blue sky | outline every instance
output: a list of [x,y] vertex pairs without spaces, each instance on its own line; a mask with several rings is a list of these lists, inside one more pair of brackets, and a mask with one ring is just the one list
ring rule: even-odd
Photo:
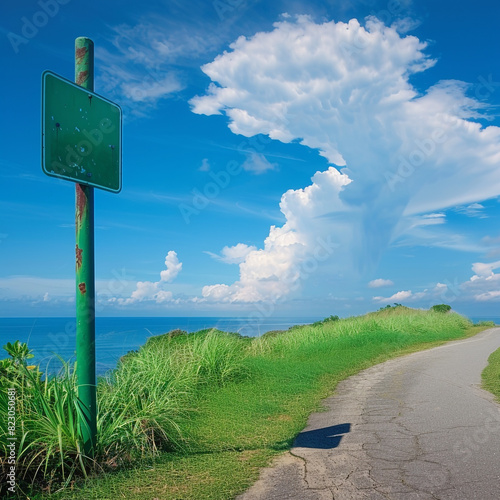
[[0,316],[73,316],[75,287],[74,183],[45,176],[40,165],[41,72],[48,69],[69,79],[74,79],[74,39],[86,35],[95,42],[95,90],[123,108],[123,190],[118,194],[95,190],[97,314],[104,316],[316,316],[360,314],[395,302],[424,309],[443,301],[469,316],[497,316],[500,299],[500,131],[499,8],[494,1],[471,2],[391,0],[311,1],[265,1],[249,0],[80,2],[76,0],[21,1],[4,6],[0,23],[1,59],[3,63],[0,168]]

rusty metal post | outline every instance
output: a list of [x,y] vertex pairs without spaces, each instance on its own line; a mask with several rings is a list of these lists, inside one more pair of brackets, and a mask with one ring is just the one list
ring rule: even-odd
[[[76,213],[75,217],[76,229],[76,309],[77,365],[78,395],[83,407],[83,417],[79,422],[84,451],[87,456],[93,456],[96,442],[97,428],[96,374],[95,351],[95,268],[94,245],[94,187],[76,184]],[[94,48],[93,41],[84,37],[80,37],[75,40],[75,80],[77,84],[90,91],[94,91]]]

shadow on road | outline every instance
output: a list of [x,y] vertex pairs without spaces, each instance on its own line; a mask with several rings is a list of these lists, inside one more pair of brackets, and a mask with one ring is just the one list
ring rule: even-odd
[[301,432],[295,440],[293,446],[298,447],[322,449],[331,449],[335,448],[339,445],[344,434],[350,432],[351,424],[349,423],[343,423],[345,424],[336,425],[314,430]]

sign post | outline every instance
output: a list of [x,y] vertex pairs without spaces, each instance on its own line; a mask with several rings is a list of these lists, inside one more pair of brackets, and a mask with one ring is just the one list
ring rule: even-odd
[[[95,268],[94,245],[94,187],[76,183],[76,210],[75,216],[76,238],[76,319],[78,395],[83,407],[83,417],[80,426],[85,454],[92,456],[96,444],[97,426],[96,375],[95,352]],[[90,91],[94,91],[94,46],[92,40],[82,37],[75,39],[75,80],[78,85]]]
[[76,182],[76,208],[75,212],[76,244],[75,250],[76,264],[76,335],[78,395],[81,405],[79,425],[85,455],[92,457],[95,450],[97,434],[96,370],[95,353],[95,268],[94,245],[94,187],[114,192],[121,191],[121,108],[114,103],[94,93],[94,44],[89,38],[80,37],[75,40],[75,83],[46,70],[42,76],[42,169],[47,175]]

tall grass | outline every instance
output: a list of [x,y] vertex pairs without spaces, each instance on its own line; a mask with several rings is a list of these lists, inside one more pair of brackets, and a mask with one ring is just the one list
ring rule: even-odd
[[[20,481],[51,490],[56,485],[66,487],[75,476],[86,476],[99,470],[109,470],[137,460],[154,457],[161,451],[186,450],[188,445],[182,425],[196,409],[197,394],[200,388],[212,385],[222,386],[244,373],[242,364],[245,354],[240,337],[217,331],[208,331],[179,338],[166,335],[154,338],[137,352],[129,355],[107,376],[100,379],[97,386],[98,419],[97,424],[98,436],[94,458],[90,459],[83,454],[78,422],[82,407],[77,395],[77,383],[74,365],[63,362],[63,369],[56,377],[27,367],[25,362],[3,361],[8,368],[2,376],[0,399],[0,414],[7,415],[7,388],[14,386],[17,392],[17,474]],[[7,470],[8,433],[6,418],[0,422],[0,469],[4,476]]]
[[349,348],[355,348],[369,343],[378,344],[390,341],[391,345],[400,343],[400,347],[422,340],[431,340],[435,336],[440,339],[452,338],[456,333],[472,325],[468,319],[456,313],[444,314],[432,311],[415,310],[404,307],[396,307],[358,317],[353,317],[335,321],[329,321],[315,326],[309,325],[299,328],[293,328],[282,334],[269,336],[265,335],[255,340],[251,348],[254,355],[266,353],[273,356],[286,356],[293,351],[300,351],[307,352],[313,349],[323,348],[337,350],[342,347]]
[[216,330],[212,330],[204,335],[199,335],[194,336],[193,341],[187,344],[185,355],[191,361],[188,366],[196,372],[194,374],[199,384],[218,385],[223,385],[229,381],[236,380],[245,376],[246,371],[242,363],[246,355],[242,341],[240,337]]

